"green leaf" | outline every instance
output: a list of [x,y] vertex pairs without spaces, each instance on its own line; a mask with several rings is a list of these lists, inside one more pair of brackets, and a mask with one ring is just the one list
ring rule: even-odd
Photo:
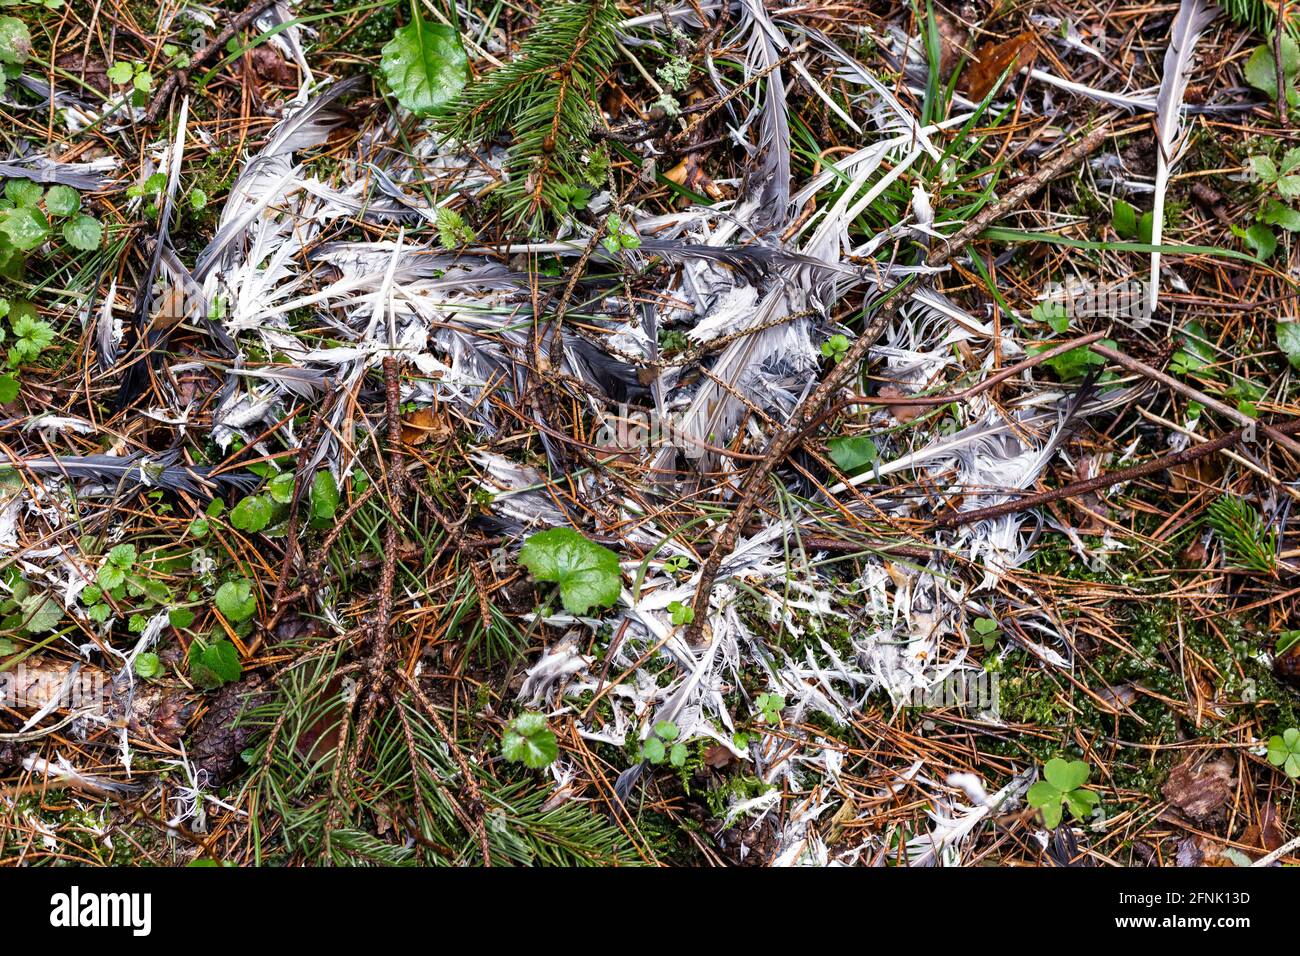
[[1137,227],[1137,238],[1140,243],[1151,245],[1152,241],[1154,220],[1152,211],[1146,211],[1139,217]]
[[7,16],[0,19],[0,63],[11,64],[23,64],[28,60],[31,49],[31,36],[25,24],[16,18]]
[[123,61],[116,61],[106,72],[108,79],[115,84],[124,84],[130,82],[134,75],[134,69],[131,63]]
[[137,559],[137,551],[133,544],[125,543],[116,546],[111,549],[107,556],[108,561],[124,570],[133,567]]
[[1277,343],[1279,348],[1287,357],[1293,368],[1300,370],[1300,322],[1278,322],[1276,328]]
[[121,586],[125,581],[126,575],[123,569],[112,563],[107,563],[98,570],[97,580],[101,590],[110,591]]
[[1262,260],[1269,260],[1277,249],[1277,238],[1269,227],[1261,223],[1256,223],[1244,230],[1236,226],[1231,227],[1234,234],[1238,236],[1252,253]]
[[393,38],[381,51],[381,70],[401,105],[419,116],[431,115],[458,94],[469,78],[468,61],[457,32],[453,28],[417,17],[407,26],[397,30]]
[[3,210],[4,219],[0,222],[0,231],[17,250],[28,251],[34,249],[47,239],[50,231],[48,222],[45,217],[38,209],[26,207]]
[[436,224],[439,235],[439,243],[444,249],[452,250],[475,241],[476,237],[474,230],[467,224],[459,212],[447,207],[442,207],[437,210],[436,217]]
[[1060,824],[1063,814],[1062,802],[1059,801],[1045,805],[1040,808],[1043,818],[1044,824],[1049,830],[1054,829]]
[[1264,205],[1260,214],[1260,220],[1267,224],[1280,226],[1287,231],[1294,232],[1300,231],[1300,212],[1276,200],[1268,200]]
[[1092,815],[1100,799],[1094,791],[1082,789],[1076,789],[1065,794],[1065,800],[1075,818],[1084,821]]
[[502,739],[502,754],[508,759],[534,769],[544,768],[558,757],[558,745],[554,735],[547,726],[544,715],[537,713],[524,713],[515,718],[507,727]]
[[1041,808],[1061,803],[1062,797],[1061,791],[1045,780],[1039,780],[1032,785],[1027,792],[1026,799],[1030,806]]
[[45,197],[46,209],[51,215],[60,216],[69,216],[78,211],[81,204],[81,198],[78,192],[65,185],[57,184],[49,188]]
[[329,519],[334,517],[337,512],[339,501],[339,493],[336,481],[331,473],[327,469],[315,473],[310,494],[310,503],[313,516],[320,519]]
[[1270,763],[1281,768],[1291,778],[1300,778],[1300,730],[1293,727],[1285,729],[1282,735],[1276,735],[1270,738],[1268,745],[1268,759]]
[[223,637],[213,639],[206,643],[196,640],[191,644],[188,656],[188,662],[191,678],[201,689],[213,689],[239,679],[242,673],[242,667],[237,650],[228,639]]
[[270,520],[272,508],[270,504],[265,497],[258,495],[244,497],[230,512],[230,522],[235,528],[252,533],[260,531],[266,527]]
[[188,628],[195,621],[195,615],[193,611],[187,608],[177,608],[169,611],[168,616],[169,623],[173,628],[180,629]]
[[137,656],[134,663],[134,671],[140,678],[148,680],[159,676],[163,670],[161,661],[157,653],[145,652]]
[[675,767],[681,767],[685,764],[688,754],[688,750],[685,744],[681,743],[675,743],[672,747],[669,754],[669,762]]
[[975,620],[973,624],[975,631],[981,635],[990,634],[998,630],[998,623],[992,618],[982,617]]
[[[1244,70],[1245,78],[1249,84],[1275,99],[1278,95],[1276,66],[1271,41],[1267,44],[1257,47],[1247,61]],[[1284,77],[1289,80],[1294,78],[1300,69],[1300,48],[1291,36],[1284,34],[1281,40],[1282,61]]]
[[197,187],[192,189],[189,195],[189,200],[192,211],[201,212],[206,208],[208,201],[208,197],[205,191]]
[[622,584],[617,553],[594,543],[570,528],[556,528],[529,536],[521,551],[519,560],[537,580],[558,582],[564,607],[572,614],[586,614],[592,606],[609,607],[617,602]]
[[1035,305],[1031,311],[1031,317],[1037,321],[1047,323],[1057,334],[1066,332],[1070,324],[1069,316],[1064,304],[1058,301],[1046,300]]
[[642,757],[654,764],[662,763],[665,758],[666,750],[664,742],[658,736],[650,736],[643,742],[642,749]]
[[[1091,366],[1105,364],[1105,359],[1091,352],[1085,347],[1077,347],[1044,362],[1063,382],[1083,377]],[[1029,348],[1031,353],[1047,350],[1051,345],[1046,344]],[[1101,340],[1106,344],[1113,348],[1116,344],[1111,340]]]
[[1253,171],[1264,183],[1269,184],[1275,183],[1278,178],[1278,169],[1272,159],[1266,156],[1249,156],[1249,161]]
[[275,502],[282,504],[288,504],[292,501],[295,483],[293,471],[279,473],[267,483],[267,491]]
[[11,374],[0,375],[0,403],[7,403],[12,401],[19,395],[19,383],[15,376]]
[[667,742],[671,742],[677,738],[680,732],[676,724],[671,721],[658,721],[653,728],[653,733],[661,739]]
[[692,623],[694,619],[694,612],[692,607],[679,601],[673,600],[667,605],[667,609],[670,615],[670,618],[674,626],[680,626]]
[[257,604],[252,584],[248,579],[240,578],[223,583],[217,591],[215,597],[217,608],[225,617],[233,622],[239,622],[247,619],[255,613]]
[[851,436],[828,439],[827,446],[831,457],[837,467],[847,474],[853,475],[865,469],[877,460],[879,452],[875,442],[867,436]]
[[63,617],[63,608],[52,596],[41,593],[34,593],[24,598],[20,603],[20,615],[27,633],[43,633],[52,630]]
[[41,201],[43,194],[43,189],[38,183],[22,178],[12,178],[5,183],[4,196],[17,207],[28,208],[35,208]]
[[1083,785],[1087,780],[1090,774],[1090,768],[1085,762],[1078,760],[1068,762],[1058,757],[1048,761],[1043,770],[1044,779],[1063,793],[1067,793]]
[[1121,238],[1130,239],[1135,238],[1137,234],[1137,214],[1135,208],[1127,202],[1122,200],[1116,200],[1113,205],[1112,218],[1112,224],[1115,231]]
[[99,221],[90,216],[82,214],[76,216],[65,223],[62,229],[62,233],[66,241],[76,249],[84,251],[92,251],[99,248],[103,234],[103,228]]

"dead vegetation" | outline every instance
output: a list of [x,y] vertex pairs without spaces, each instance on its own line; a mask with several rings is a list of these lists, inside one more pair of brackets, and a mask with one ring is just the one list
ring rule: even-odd
[[281,1],[240,7],[74,0],[0,10],[6,186],[0,224],[6,363],[0,383],[0,860],[7,864],[381,864],[1238,866],[1295,859],[1300,683],[1296,240],[1300,227],[1300,144],[1291,123],[1300,53],[1267,4],[901,4],[571,0],[542,4]]

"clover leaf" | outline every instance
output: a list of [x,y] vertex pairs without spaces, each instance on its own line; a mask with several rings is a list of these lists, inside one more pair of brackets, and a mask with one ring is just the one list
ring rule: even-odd
[[1043,767],[1043,779],[1035,783],[1029,790],[1027,796],[1028,803],[1041,811],[1044,823],[1049,829],[1053,829],[1060,824],[1063,815],[1062,804],[1067,805],[1075,819],[1083,820],[1092,814],[1100,800],[1097,793],[1083,788],[1090,774],[1090,767],[1083,761],[1067,761],[1055,757]]
[[537,580],[558,582],[564,608],[572,614],[586,614],[592,606],[611,607],[618,599],[622,585],[617,553],[590,541],[570,528],[556,528],[530,535],[520,552],[520,561]]
[[1287,776],[1293,779],[1300,778],[1300,729],[1292,727],[1284,730],[1282,734],[1271,737],[1268,746],[1268,758],[1270,763],[1283,769]]

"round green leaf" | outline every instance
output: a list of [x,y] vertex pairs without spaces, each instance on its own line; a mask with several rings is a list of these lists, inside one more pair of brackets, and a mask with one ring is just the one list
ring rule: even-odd
[[29,57],[31,49],[31,36],[25,24],[17,18],[7,16],[0,18],[0,63],[13,64],[24,64]]
[[558,745],[554,734],[547,728],[544,715],[536,713],[525,713],[514,720],[508,725],[502,739],[502,754],[509,760],[522,763],[533,769],[543,768],[555,760],[558,755]]
[[81,197],[76,191],[66,185],[55,185],[50,187],[45,197],[46,209],[51,215],[62,216],[69,216],[78,211],[81,204]]
[[1280,349],[1286,356],[1293,368],[1300,370],[1300,322],[1278,322],[1276,329],[1277,343]]
[[52,630],[59,622],[63,615],[63,608],[52,596],[38,593],[29,595],[20,602],[20,613],[26,630],[30,633],[42,633]]
[[231,511],[230,516],[231,524],[238,529],[251,533],[260,531],[266,527],[270,520],[271,514],[271,506],[265,497],[258,495],[244,497]]
[[1029,805],[1040,808],[1055,804],[1059,804],[1062,798],[1061,792],[1049,782],[1041,780],[1034,783],[1029,789],[1026,796]]
[[145,652],[137,656],[134,665],[135,674],[143,679],[152,679],[162,673],[162,665],[159,657],[156,653]]
[[220,613],[231,621],[238,622],[245,620],[252,616],[256,609],[256,601],[251,582],[246,579],[237,579],[223,583],[214,596]]
[[424,116],[431,115],[458,94],[468,80],[468,60],[456,30],[417,17],[411,24],[398,30],[391,41],[382,48],[381,68],[388,83],[401,105],[417,115]]
[[39,204],[43,195],[43,189],[38,183],[22,178],[14,178],[6,181],[4,192],[6,198],[13,202],[15,206],[33,208]]
[[49,225],[43,214],[37,209],[29,207],[20,207],[4,211],[4,217],[0,224],[0,229],[16,249],[27,251],[34,249],[47,239],[49,232]]
[[65,223],[62,229],[62,233],[66,241],[76,249],[84,251],[92,251],[98,248],[101,242],[103,233],[103,227],[97,220],[90,216],[82,214],[76,216]]

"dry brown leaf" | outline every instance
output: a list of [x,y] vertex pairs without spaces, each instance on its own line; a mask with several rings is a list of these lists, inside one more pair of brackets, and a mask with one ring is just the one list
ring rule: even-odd
[[724,746],[715,744],[706,749],[704,756],[704,763],[708,766],[715,769],[723,769],[731,763],[734,758],[732,752]]
[[1170,803],[1192,819],[1198,821],[1206,820],[1224,806],[1230,798],[1235,781],[1232,772],[1232,764],[1227,760],[1220,759],[1208,763],[1198,768],[1194,766],[1195,760],[1190,760],[1174,768],[1162,789],[1162,793]]
[[978,101],[984,99],[994,88],[1003,73],[1014,66],[1019,67],[1031,64],[1037,55],[1037,34],[1032,31],[1026,31],[1005,41],[985,43],[976,48],[973,60],[962,72],[958,86],[970,99]]
[[426,444],[431,438],[440,440],[450,437],[452,430],[449,424],[430,407],[426,406],[402,417],[401,428],[402,442],[412,446]]
[[[927,409],[927,405],[891,404],[886,407],[890,415],[900,423],[905,424],[924,414]],[[909,398],[909,393],[894,385],[886,385],[879,389],[878,394],[879,398],[892,400]]]

